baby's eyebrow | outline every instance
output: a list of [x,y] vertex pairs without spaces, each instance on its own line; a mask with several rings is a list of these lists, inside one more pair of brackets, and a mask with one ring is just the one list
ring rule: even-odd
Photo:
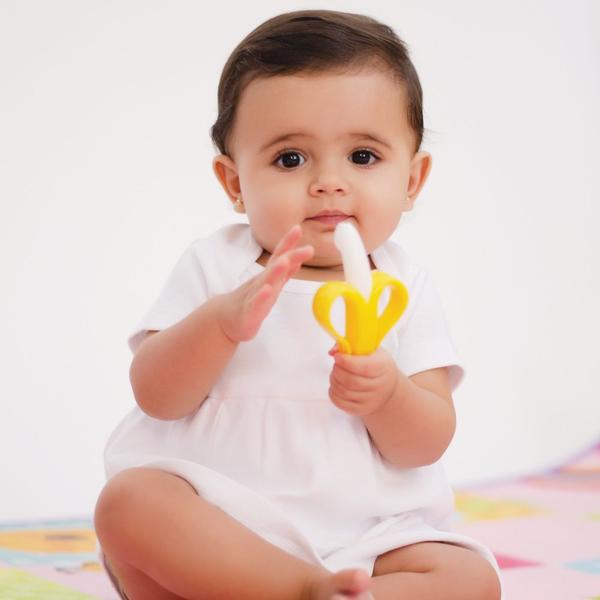
[[[274,145],[281,142],[291,140],[291,138],[300,137],[311,137],[310,134],[299,132],[295,133],[287,133],[272,139],[262,146],[259,151],[262,152]],[[354,138],[358,138],[375,142],[383,145],[390,149],[391,147],[390,143],[380,136],[378,136],[368,132],[357,132],[355,133],[350,133],[345,137]]]
[[386,140],[380,136],[375,135],[371,133],[365,132],[363,133],[353,133],[349,134],[349,137],[358,138],[372,141],[378,143],[387,147],[387,148],[391,148],[391,144]]
[[260,147],[259,151],[262,152],[274,145],[281,142],[286,141],[294,137],[310,137],[309,134],[302,133],[288,133],[280,135],[273,139],[267,142],[267,143]]

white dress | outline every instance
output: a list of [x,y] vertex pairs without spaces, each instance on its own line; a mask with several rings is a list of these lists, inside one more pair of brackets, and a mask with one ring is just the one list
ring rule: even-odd
[[[476,541],[446,530],[453,511],[453,495],[440,463],[412,469],[400,469],[383,460],[372,444],[360,418],[341,412],[328,398],[329,375],[333,361],[328,352],[334,342],[312,316],[312,299],[321,282],[288,280],[279,298],[254,339],[240,344],[208,397],[194,414],[176,421],[159,421],[148,416],[135,406],[108,440],[104,458],[108,478],[124,469],[143,465],[166,470],[185,478],[203,498],[215,504],[267,540],[301,558],[333,570],[360,566],[371,573],[376,557],[386,551],[420,541],[445,541],[472,548],[498,568],[491,552]],[[264,269],[255,262],[262,252],[246,224],[234,224],[221,229],[209,237],[192,242],[179,260],[156,302],[130,335],[129,344],[134,351],[148,330],[160,330],[175,324],[210,297],[233,289]],[[453,390],[464,377],[436,294],[426,273],[410,261],[399,245],[388,241],[370,254],[376,267],[399,278],[408,288],[410,299],[405,314],[382,342],[406,376],[431,368],[448,366]],[[343,304],[334,304],[334,321],[343,332]]]

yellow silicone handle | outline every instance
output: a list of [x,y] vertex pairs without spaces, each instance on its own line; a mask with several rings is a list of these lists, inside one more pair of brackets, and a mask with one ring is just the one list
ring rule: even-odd
[[[376,350],[381,341],[403,313],[408,303],[408,293],[406,287],[398,280],[386,273],[372,270],[372,291],[368,300],[353,286],[346,282],[338,281],[327,282],[318,289],[313,300],[313,312],[317,320],[336,341],[340,352],[351,354],[370,354]],[[330,313],[333,304],[339,296],[344,299],[346,311],[346,335],[342,336],[331,324]],[[382,315],[378,317],[378,304],[381,293],[390,286],[390,299]]]

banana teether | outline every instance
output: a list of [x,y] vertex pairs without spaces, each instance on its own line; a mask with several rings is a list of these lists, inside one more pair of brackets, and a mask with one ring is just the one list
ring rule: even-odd
[[[349,354],[369,354],[375,351],[387,333],[400,317],[408,304],[408,293],[404,285],[389,274],[378,271],[370,271],[367,255],[358,231],[349,222],[340,222],[334,233],[334,242],[342,256],[343,268],[346,281],[331,281],[320,286],[313,299],[313,312],[317,320],[336,341],[340,351]],[[346,330],[344,337],[331,325],[330,312],[333,304],[338,297],[343,297],[346,311]],[[390,286],[390,296],[388,304],[382,314],[378,317],[378,303],[381,293]]]

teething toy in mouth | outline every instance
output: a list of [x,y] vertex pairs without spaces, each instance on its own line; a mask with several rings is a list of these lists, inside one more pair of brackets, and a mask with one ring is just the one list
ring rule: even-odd
[[[386,334],[402,315],[408,303],[408,291],[402,283],[390,275],[379,271],[370,271],[368,257],[358,231],[349,221],[342,221],[336,227],[334,234],[334,242],[342,257],[345,281],[331,281],[320,286],[313,299],[313,312],[318,322],[336,341],[340,351],[349,354],[369,354],[375,351]],[[330,318],[331,307],[339,296],[344,299],[346,314],[346,329],[344,337],[333,327]],[[378,305],[381,294],[389,286],[390,296],[388,303],[380,317],[378,314]]]

